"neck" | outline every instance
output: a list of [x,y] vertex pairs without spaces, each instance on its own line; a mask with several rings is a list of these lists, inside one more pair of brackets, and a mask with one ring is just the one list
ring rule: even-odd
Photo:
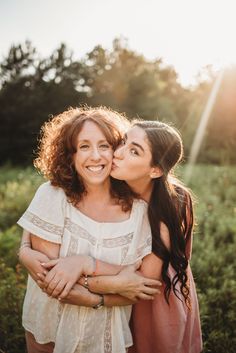
[[110,188],[110,180],[109,180],[100,185],[86,185],[86,193],[84,197],[83,198],[84,201],[91,201],[95,203],[97,202],[101,203],[101,202],[105,204],[106,203],[111,199]]
[[132,181],[127,183],[133,191],[140,195],[140,196],[144,201],[149,202],[151,197],[151,195],[153,188],[153,184],[152,180],[145,181],[145,180],[140,181],[140,180],[138,181]]

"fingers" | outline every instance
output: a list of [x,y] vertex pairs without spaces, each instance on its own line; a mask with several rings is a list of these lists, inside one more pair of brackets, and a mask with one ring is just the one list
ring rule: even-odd
[[44,291],[44,282],[40,280],[38,280],[36,281],[39,287]]
[[46,291],[48,295],[52,296],[52,292],[53,293],[55,289],[56,291],[57,286],[64,288],[65,282],[64,284],[64,280],[62,284],[62,280],[61,280],[55,276],[51,282],[49,283],[47,287],[45,287]]
[[58,263],[60,259],[54,259],[56,260],[51,260],[47,262],[41,263],[41,265],[45,268],[49,268],[54,267],[57,263],[58,265]]
[[143,293],[138,294],[137,297],[142,300],[153,300],[154,298],[154,296],[153,295],[149,295],[142,292]]
[[144,285],[149,286],[158,286],[158,287],[162,286],[162,282],[161,281],[147,278],[145,278],[144,283]]
[[[52,281],[56,275],[56,273],[53,268],[52,270],[48,272],[44,280],[45,286],[46,287],[50,286],[49,285]],[[56,282],[58,282],[60,277],[58,277],[58,281]],[[56,281],[56,278],[55,279]]]
[[145,286],[144,291],[143,289],[143,293],[150,295],[159,294],[160,294],[160,290],[159,289]]
[[66,283],[65,285],[65,281],[61,280],[59,280],[59,281],[54,289],[51,294],[52,297],[57,298],[61,293],[65,287]]
[[60,295],[60,299],[62,299],[68,296],[68,295],[74,284],[73,282],[68,282],[65,287],[61,294]]

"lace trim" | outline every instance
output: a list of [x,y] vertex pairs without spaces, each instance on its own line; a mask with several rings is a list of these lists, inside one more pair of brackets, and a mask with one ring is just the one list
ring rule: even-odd
[[126,265],[127,264],[131,264],[136,262],[137,258],[141,256],[147,251],[144,250],[146,250],[151,253],[151,248],[152,240],[151,236],[149,237],[148,237],[145,243],[137,249],[135,254],[133,254],[127,255],[128,249],[124,248],[122,250],[122,264]]
[[123,247],[121,251],[121,264],[123,264],[125,260],[126,256],[128,252],[129,247],[127,246],[125,247]]
[[118,246],[123,246],[128,244],[132,241],[134,234],[135,233],[131,232],[126,235],[114,238],[103,239],[102,242],[102,244],[104,247],[111,248]]
[[34,225],[50,233],[52,233],[60,236],[61,238],[63,234],[63,227],[52,224],[43,220],[36,215],[30,212],[31,211],[26,211],[23,217]]
[[93,246],[100,242],[101,247],[110,248],[124,246],[128,244],[132,241],[134,234],[133,232],[129,233],[125,235],[114,238],[109,238],[100,240],[91,235],[88,231],[73,222],[68,218],[66,218],[65,221],[65,228],[71,233],[90,242]]
[[107,310],[106,320],[104,336],[104,353],[112,353],[112,343],[111,326],[112,310],[113,309],[109,308]]
[[98,240],[87,231],[85,229],[74,223],[68,218],[66,218],[65,221],[65,228],[71,232],[73,234],[79,236],[79,237],[87,240],[94,246],[96,245],[96,241]]
[[78,239],[74,238],[76,237],[71,236],[69,244],[67,256],[68,256],[76,255],[77,254],[78,244]]

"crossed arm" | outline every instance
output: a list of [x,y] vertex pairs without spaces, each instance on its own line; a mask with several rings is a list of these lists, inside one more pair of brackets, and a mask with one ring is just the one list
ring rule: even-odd
[[[83,275],[91,275],[94,270],[94,261],[90,256],[79,255],[58,259],[59,253],[59,245],[54,243],[49,242],[23,231],[22,242],[31,242],[33,249],[24,246],[20,252],[20,260],[34,279],[47,294],[53,297],[60,297],[62,301],[72,304],[87,306],[95,306],[100,300],[100,296],[94,293],[105,294],[105,306],[124,305],[129,305],[134,303],[139,299],[152,299],[154,295],[160,292],[156,287],[161,283],[155,279],[161,278],[162,261],[153,254],[146,256],[143,261],[139,272],[135,272],[135,266],[123,266],[113,265],[99,261],[99,266],[96,272],[96,276],[88,278],[89,290],[83,287],[84,283]],[[163,228],[163,235],[168,239],[167,229]]]

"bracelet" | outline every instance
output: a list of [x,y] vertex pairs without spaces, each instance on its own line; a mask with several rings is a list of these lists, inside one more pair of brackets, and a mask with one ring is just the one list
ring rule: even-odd
[[17,256],[19,256],[20,252],[23,248],[27,248],[25,247],[31,248],[31,243],[28,241],[26,241],[22,243],[17,252]]
[[87,289],[89,290],[88,277],[88,275],[85,275],[84,278],[84,285],[83,286]]
[[98,294],[101,298],[100,302],[92,307],[94,309],[101,309],[104,305],[104,295],[102,294]]

